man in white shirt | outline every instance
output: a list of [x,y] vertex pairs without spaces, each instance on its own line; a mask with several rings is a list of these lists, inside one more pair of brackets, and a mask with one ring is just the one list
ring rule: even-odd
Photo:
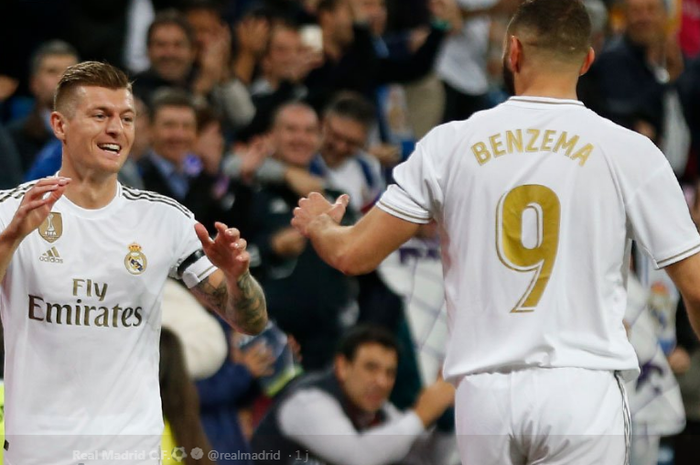
[[333,206],[317,194],[301,200],[292,223],[308,237],[323,258],[346,273],[357,274],[374,268],[393,250],[414,235],[419,226],[435,219],[440,226],[450,335],[443,375],[458,386],[456,427],[463,465],[511,464],[625,463],[630,419],[621,380],[636,376],[640,368],[623,326],[630,239],[635,239],[660,268],[664,266],[688,302],[689,316],[697,333],[700,323],[700,237],[691,220],[683,195],[665,157],[649,140],[597,116],[576,100],[576,82],[595,59],[590,44],[590,19],[579,0],[526,0],[519,8],[508,27],[504,57],[506,82],[511,84],[516,96],[494,109],[434,129],[419,144],[407,162],[395,169],[396,185],[390,187],[373,210],[351,228],[337,225],[349,199],[342,195]]
[[5,330],[6,351],[5,464],[40,464],[113,463],[119,459],[141,464],[160,464],[160,438],[163,428],[158,378],[158,347],[161,318],[160,301],[167,276],[181,278],[192,292],[241,332],[258,333],[266,326],[267,318],[263,292],[247,271],[250,258],[238,231],[217,222],[217,236],[213,241],[189,211],[168,197],[123,186],[116,179],[133,143],[135,112],[130,82],[123,72],[105,63],[85,62],[68,68],[58,85],[50,124],[63,147],[62,165],[57,175],[0,192],[0,309]]
[[[420,463],[418,459],[420,448],[412,449],[424,432],[454,401],[454,388],[443,380],[437,380],[424,390],[411,410],[400,412],[388,399],[395,383],[398,358],[398,346],[394,337],[381,327],[361,325],[350,329],[339,342],[333,369],[322,372],[309,374],[293,382],[271,407],[253,435],[251,444],[256,464],[263,465],[298,463],[360,465],[384,465],[401,462]],[[410,450],[413,460],[407,460]],[[437,462],[428,460],[431,465]]]

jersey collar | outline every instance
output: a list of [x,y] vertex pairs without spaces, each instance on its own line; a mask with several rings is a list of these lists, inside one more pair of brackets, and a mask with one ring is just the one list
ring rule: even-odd
[[548,97],[532,96],[513,96],[508,99],[509,102],[515,102],[532,103],[545,104],[562,105],[571,104],[580,106],[584,106],[582,102],[578,100],[570,99],[564,99]]

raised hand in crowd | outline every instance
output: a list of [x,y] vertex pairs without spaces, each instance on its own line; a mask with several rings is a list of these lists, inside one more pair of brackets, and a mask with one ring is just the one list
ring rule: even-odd
[[237,26],[235,32],[238,44],[238,52],[234,60],[233,69],[236,76],[243,82],[247,84],[251,82],[256,65],[265,52],[268,43],[270,30],[270,22],[265,18],[250,16],[241,21]]
[[270,240],[270,244],[275,253],[281,257],[290,258],[299,256],[304,250],[307,244],[307,239],[292,227],[288,227],[283,229],[282,229],[273,235]]
[[295,362],[300,363],[302,360],[301,349],[301,345],[293,335],[287,334],[288,341],[288,345],[293,355]]
[[680,77],[685,68],[685,64],[684,59],[678,39],[678,35],[674,33],[668,35],[665,40],[663,45],[664,55],[664,61],[663,65],[668,73],[670,82],[673,82]]
[[233,362],[245,366],[254,378],[259,378],[273,373],[273,367],[275,359],[269,347],[262,341],[256,342],[243,350],[239,346],[239,335],[235,333],[232,335],[230,357]]
[[408,48],[411,53],[415,53],[424,44],[428,37],[430,33],[430,28],[427,26],[423,26],[414,29],[410,31],[408,42]]
[[361,5],[361,0],[354,0],[348,2],[352,13],[353,21],[356,23],[368,24],[370,20],[369,16],[366,9]]
[[428,6],[433,18],[438,21],[442,21],[449,25],[451,33],[458,33],[462,27],[463,22],[460,10],[455,0],[430,0]]
[[257,171],[263,163],[272,153],[272,145],[269,135],[254,137],[248,145],[241,144],[237,147],[241,150],[236,150],[236,154],[242,158],[241,173],[241,178],[248,183],[252,181]]
[[231,51],[231,32],[226,24],[221,23],[208,33],[206,42],[200,44],[201,49],[198,56],[199,74],[197,79],[193,85],[193,89],[196,94],[205,95],[209,93],[215,85],[224,82],[230,78]]
[[372,146],[369,148],[368,152],[376,158],[377,158],[383,167],[394,167],[400,160],[400,147],[396,145],[384,143],[380,143]]
[[324,59],[322,51],[318,51],[303,45],[299,51],[297,59],[288,68],[287,79],[293,83],[301,83],[311,71],[323,65]]

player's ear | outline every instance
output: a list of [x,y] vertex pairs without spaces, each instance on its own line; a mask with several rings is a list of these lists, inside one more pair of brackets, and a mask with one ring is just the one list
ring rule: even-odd
[[50,123],[53,131],[57,139],[65,142],[65,127],[67,123],[67,120],[64,115],[56,111],[52,111],[50,118]]
[[508,39],[508,55],[507,57],[508,63],[512,72],[515,73],[520,71],[522,66],[523,51],[523,47],[521,42],[515,35],[511,35]]
[[590,68],[592,65],[595,59],[595,52],[594,50],[591,46],[584,60],[584,62],[580,70],[579,75],[580,76],[584,75]]

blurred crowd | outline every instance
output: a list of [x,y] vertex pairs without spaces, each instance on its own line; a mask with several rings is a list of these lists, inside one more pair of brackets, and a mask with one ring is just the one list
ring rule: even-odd
[[[289,222],[298,199],[316,190],[330,197],[350,193],[349,222],[360,219],[392,180],[392,167],[409,157],[417,140],[437,124],[465,118],[509,98],[502,71],[503,34],[510,14],[522,0],[7,0],[0,9],[0,189],[56,173],[61,163],[61,145],[48,125],[55,87],[64,69],[82,60],[107,61],[131,73],[138,112],[136,139],[119,179],[123,184],[168,195],[186,206],[213,233],[215,220],[240,228],[252,254],[252,270],[264,289],[273,326],[253,341],[233,333],[173,282],[165,290],[161,370],[162,397],[167,426],[164,447],[252,453],[268,449],[304,451],[323,464],[459,463],[454,452],[449,390],[439,376],[446,335],[438,229],[429,224],[372,274],[351,278],[327,266]],[[696,197],[700,146],[700,0],[584,0],[593,23],[596,62],[579,83],[579,98],[592,110],[653,140],[663,151],[685,189],[694,219],[700,222],[700,202]],[[640,285],[631,290],[630,334],[642,313],[650,318],[643,338],[655,354],[640,354],[643,376],[628,388],[642,396],[634,433],[640,437],[632,464],[695,463],[696,448],[691,439],[700,429],[700,351],[671,283],[649,269],[641,255],[634,264]],[[188,463],[266,463],[265,459],[235,456],[214,459],[183,458]],[[355,442],[317,441],[324,432],[355,437]],[[665,396],[673,398],[649,415],[647,405]],[[662,361],[652,363],[658,347]]]

